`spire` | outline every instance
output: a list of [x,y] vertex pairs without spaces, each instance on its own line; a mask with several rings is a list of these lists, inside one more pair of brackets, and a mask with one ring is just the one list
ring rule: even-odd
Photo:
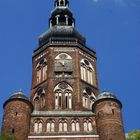
[[75,24],[74,26],[75,22],[75,18],[74,20],[73,15],[69,8],[69,1],[67,0],[55,0],[55,8],[52,12],[51,17],[49,20],[49,22],[50,28],[54,26],[73,26],[74,28]]

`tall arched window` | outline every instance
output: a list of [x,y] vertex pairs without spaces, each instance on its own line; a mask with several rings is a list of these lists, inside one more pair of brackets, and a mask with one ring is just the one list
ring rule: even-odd
[[58,78],[63,77],[72,77],[73,68],[72,61],[72,57],[66,53],[60,53],[60,54],[56,56],[55,60],[55,64],[54,62],[55,66],[54,69],[56,77]]
[[84,107],[88,109],[92,109],[92,105],[94,101],[96,98],[95,94],[93,93],[92,89],[88,88],[86,88],[83,92],[83,107]]
[[64,5],[64,0],[60,0],[60,6],[64,6],[65,4]]
[[72,109],[72,91],[67,89],[65,92],[65,98],[66,104],[65,102],[66,108],[67,109]]
[[37,84],[41,82],[42,81],[43,81],[47,79],[47,62],[46,58],[44,58],[40,60],[36,67],[37,74],[36,78],[37,76]]
[[55,130],[55,121],[53,120],[48,120],[47,123],[47,132],[54,132]]
[[65,120],[60,120],[59,123],[59,132],[67,132],[67,126],[68,128],[67,124],[67,121]]
[[62,107],[62,91],[58,89],[58,90],[55,91],[55,109],[61,109]]
[[63,109],[61,108],[68,109],[72,109],[72,95],[73,91],[72,87],[68,84],[64,82],[59,83],[54,89],[55,97],[55,109]]
[[94,69],[91,63],[86,59],[82,59],[80,63],[81,63],[81,69],[80,67],[81,71],[81,79],[91,84],[93,84],[93,82],[95,79]]
[[34,106],[35,110],[39,110],[45,107],[45,90],[41,88],[39,88],[36,92],[33,99],[34,103]]
[[84,126],[84,131],[89,132],[91,132],[93,129],[92,125],[92,121],[89,119],[85,119],[83,124]]
[[71,123],[72,129],[72,131],[75,132],[79,132],[80,131],[80,127],[79,122],[77,119],[73,119],[75,120],[72,120],[72,125]]
[[35,119],[34,126],[34,132],[37,133],[41,133],[43,130],[43,121],[39,119],[37,119],[36,121]]

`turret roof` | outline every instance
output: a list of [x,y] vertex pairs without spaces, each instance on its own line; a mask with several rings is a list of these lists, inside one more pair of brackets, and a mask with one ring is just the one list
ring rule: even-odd
[[20,92],[16,92],[11,95],[9,99],[23,99],[29,101],[28,97],[26,96],[25,95],[22,91],[18,91]]
[[8,100],[7,99],[3,105],[4,108],[6,104],[11,101],[17,100],[21,100],[27,102],[32,108],[33,110],[33,107],[29,99],[22,91],[18,91],[18,92],[13,93]]

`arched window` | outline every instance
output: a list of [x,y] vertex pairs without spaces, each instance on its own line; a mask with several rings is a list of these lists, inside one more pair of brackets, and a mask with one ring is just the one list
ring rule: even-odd
[[[54,89],[55,97],[55,109],[63,109],[61,108],[68,109],[72,109],[72,96],[73,90],[71,86],[64,82],[59,83]],[[62,102],[63,101],[65,102]]]
[[92,105],[96,98],[95,94],[93,93],[92,89],[88,88],[86,88],[83,92],[83,107],[84,107],[88,109],[92,109]]
[[84,126],[84,131],[89,132],[91,132],[93,129],[92,125],[92,121],[89,119],[85,119],[83,124]]
[[37,76],[36,82],[37,80],[37,84],[47,79],[47,60],[44,58],[40,60],[36,67],[37,74],[35,75],[37,75],[36,78]]
[[79,132],[80,131],[80,127],[79,122],[77,119],[73,119],[75,120],[72,120],[72,125],[71,123],[72,129],[72,131],[75,132]]
[[70,90],[66,90],[65,93],[65,98],[66,104],[65,102],[66,108],[67,109],[72,109],[72,91]]
[[65,6],[65,0],[59,0],[59,5],[61,6]]
[[57,6],[68,6],[68,1],[66,0],[57,0],[56,5]]
[[67,132],[67,126],[68,128],[67,124],[67,121],[65,120],[60,120],[59,123],[59,132]]
[[59,22],[62,26],[62,24],[65,25],[66,23],[66,17],[63,15],[62,14],[59,18]]
[[53,120],[48,120],[47,123],[47,132],[54,132],[55,130],[55,121]]
[[45,90],[41,88],[39,88],[36,92],[33,99],[34,103],[34,106],[35,110],[39,110],[45,107]]
[[60,54],[56,56],[55,60],[55,64],[54,62],[55,66],[54,69],[56,77],[58,78],[63,77],[72,77],[73,68],[72,61],[72,57],[66,53],[60,53]]
[[37,119],[36,121],[35,119],[34,126],[34,132],[37,133],[41,133],[43,130],[43,121],[39,119]]
[[93,81],[95,81],[95,78],[94,69],[91,63],[86,59],[82,59],[80,63],[81,63],[81,69],[80,67],[81,71],[81,79],[91,84],[93,84]]
[[62,91],[58,89],[58,90],[55,91],[55,108],[57,109],[61,109],[62,107]]

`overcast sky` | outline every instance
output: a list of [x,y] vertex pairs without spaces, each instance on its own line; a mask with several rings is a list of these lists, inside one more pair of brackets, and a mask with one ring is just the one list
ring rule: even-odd
[[[86,38],[88,47],[96,50],[98,59],[97,62],[98,72],[98,76],[100,91],[101,92],[105,90],[112,92],[122,101],[123,107],[123,119],[126,132],[128,132],[133,129],[140,129],[140,56],[140,0],[70,0],[70,6],[76,19],[76,27]],[[29,96],[31,82],[32,68],[31,62],[33,50],[38,47],[38,36],[48,29],[48,18],[50,17],[50,13],[53,8],[54,2],[53,0],[0,0],[0,59],[1,63],[0,72],[0,96],[1,94],[0,103],[0,120],[2,120],[3,111],[2,106],[5,100],[13,93],[21,89]]]

